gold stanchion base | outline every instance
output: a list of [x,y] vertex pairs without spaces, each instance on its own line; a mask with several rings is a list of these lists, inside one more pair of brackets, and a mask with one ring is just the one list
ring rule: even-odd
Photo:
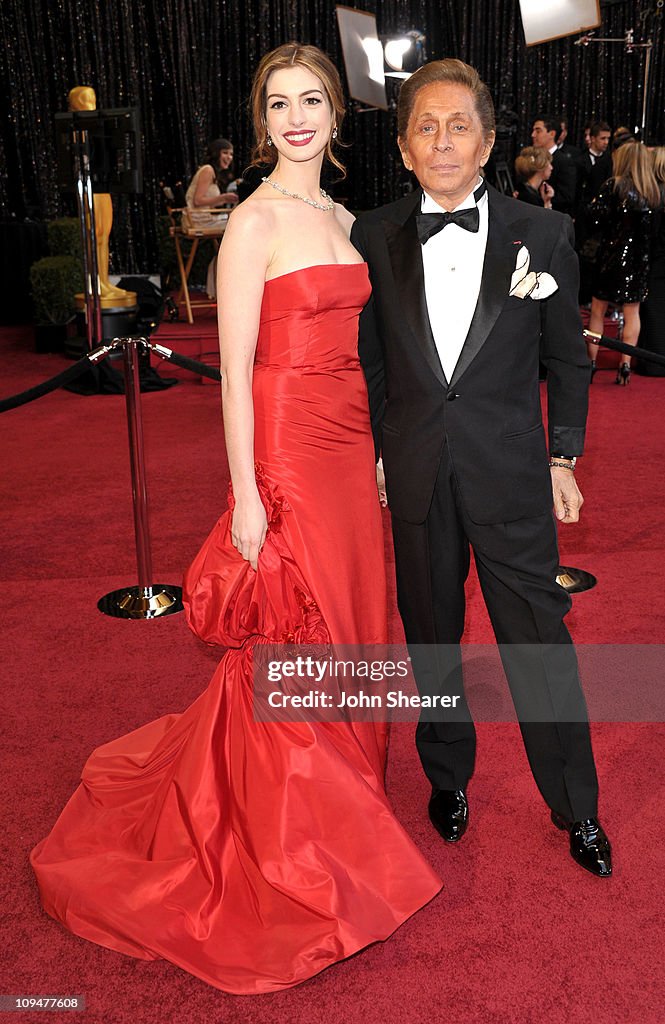
[[97,607],[102,613],[112,617],[136,619],[149,619],[174,614],[183,610],[182,597],[182,588],[172,585],[155,584],[149,587],[131,586],[111,592],[98,600]]
[[579,593],[587,591],[595,587],[597,580],[591,573],[579,568],[559,566],[556,581],[565,590],[569,593]]

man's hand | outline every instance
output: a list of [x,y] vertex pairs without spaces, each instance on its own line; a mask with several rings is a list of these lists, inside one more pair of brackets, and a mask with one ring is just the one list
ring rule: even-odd
[[555,515],[558,521],[565,523],[578,522],[584,499],[577,485],[574,474],[571,470],[558,467],[551,467],[551,475]]
[[379,500],[382,507],[387,507],[387,499],[385,479],[382,460],[380,457],[376,466],[376,477]]

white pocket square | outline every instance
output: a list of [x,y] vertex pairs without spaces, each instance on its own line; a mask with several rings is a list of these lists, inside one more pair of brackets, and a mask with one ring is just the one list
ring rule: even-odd
[[530,255],[526,246],[521,246],[517,254],[516,267],[512,275],[509,295],[522,299],[529,298],[536,300],[545,299],[558,289],[558,285],[553,276],[545,272],[539,272],[529,271]]

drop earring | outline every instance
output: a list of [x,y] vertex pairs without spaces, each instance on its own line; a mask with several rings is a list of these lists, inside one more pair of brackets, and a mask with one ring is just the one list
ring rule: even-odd
[[273,145],[273,141],[272,139],[269,131],[267,131],[266,136],[266,142],[267,146],[271,147]]
[[335,140],[337,139],[338,132],[336,127],[335,126],[332,132],[332,139]]

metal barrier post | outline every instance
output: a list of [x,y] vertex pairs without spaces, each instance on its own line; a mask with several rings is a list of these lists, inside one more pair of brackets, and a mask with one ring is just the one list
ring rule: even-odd
[[98,603],[99,610],[110,616],[123,618],[144,619],[160,617],[183,610],[181,588],[174,585],[154,584],[150,540],[148,498],[145,465],[142,412],[137,356],[137,345],[147,343],[145,338],[114,339],[114,343],[121,344],[123,348],[125,376],[125,387],[133,500],[138,579],[138,585],[122,588],[103,596]]

